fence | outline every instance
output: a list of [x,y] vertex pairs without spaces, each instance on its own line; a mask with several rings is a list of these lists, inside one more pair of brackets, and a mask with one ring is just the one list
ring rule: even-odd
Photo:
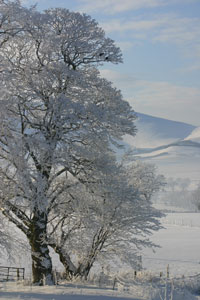
[[9,281],[24,280],[25,270],[25,268],[8,267],[0,266],[0,281]]

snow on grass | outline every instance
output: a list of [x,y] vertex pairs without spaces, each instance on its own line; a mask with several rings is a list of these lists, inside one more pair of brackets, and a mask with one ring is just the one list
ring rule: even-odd
[[155,253],[150,249],[144,249],[142,259],[143,257],[143,267],[154,272],[161,272],[166,273],[167,265],[169,265],[170,272],[171,276],[187,276],[196,274],[200,272],[200,213],[172,213],[163,218],[162,223],[165,228],[153,234],[151,238],[154,243],[158,244],[161,248],[156,249]]
[[[189,291],[199,293],[200,289],[200,213],[169,213],[162,219],[162,223],[165,228],[153,234],[151,239],[162,247],[157,249],[155,253],[148,249],[143,249],[142,260],[144,270],[134,278],[134,273],[127,274],[122,272],[117,274],[119,278],[114,291],[112,285],[100,287],[83,283],[71,283],[54,286],[39,287],[33,286],[25,286],[21,283],[0,283],[0,300],[55,300],[123,300],[128,299],[137,300],[171,300],[171,292],[173,292],[173,296],[172,300],[200,300],[200,296],[194,296]],[[169,279],[166,280],[167,268],[169,264]],[[160,277],[160,272],[163,272],[161,280]],[[166,292],[167,290],[167,298],[165,299]]]
[[122,290],[113,290],[110,288],[100,288],[93,286],[80,285],[68,284],[56,286],[47,286],[43,287],[33,286],[25,286],[14,283],[5,283],[1,288],[0,295],[0,299],[3,300],[8,299],[12,300],[16,299],[42,300],[47,300],[45,299],[52,300],[112,300],[116,299],[121,300],[129,299],[136,300],[147,299],[142,296],[136,297],[133,295],[139,293],[136,289],[130,292],[125,292]]
[[182,227],[193,227],[200,228],[200,213],[182,213],[179,212],[175,213],[169,213],[163,218],[162,219],[162,223],[164,226],[168,224],[169,225],[174,225]]
[[118,289],[112,290],[112,288],[100,288],[93,286],[86,285],[64,284],[57,286],[47,286],[43,287],[33,286],[25,286],[21,283],[7,283],[1,284],[0,295],[1,300],[63,300],[125,300],[129,299],[136,300],[195,300],[200,299],[200,297],[196,296],[192,294],[182,286],[181,287],[175,286],[172,281],[157,281],[155,279],[151,280],[143,281],[138,280],[131,284],[126,290],[124,286],[118,286]]

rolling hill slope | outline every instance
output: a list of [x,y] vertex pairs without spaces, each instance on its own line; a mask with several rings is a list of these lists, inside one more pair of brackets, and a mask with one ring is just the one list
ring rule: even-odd
[[136,124],[138,131],[136,137],[132,139],[126,138],[125,142],[129,144],[132,150],[133,156],[136,159],[140,159],[155,164],[158,168],[159,172],[163,174],[167,177],[182,177],[189,178],[194,181],[200,181],[200,127],[196,127],[192,125],[188,124],[164,119],[146,115],[145,114],[137,113],[138,117]]
[[177,139],[182,139],[188,136],[188,135],[197,127],[190,124],[183,123],[181,122],[173,121],[166,119],[155,117],[137,112],[136,114],[137,114],[138,119],[136,122],[136,124],[139,132],[145,125],[150,128],[160,136],[160,137],[168,139],[170,138]]

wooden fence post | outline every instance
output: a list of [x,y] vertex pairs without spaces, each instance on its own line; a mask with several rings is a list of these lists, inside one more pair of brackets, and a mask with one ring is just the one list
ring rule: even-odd
[[169,263],[167,266],[167,278],[169,278]]
[[115,288],[115,286],[117,282],[117,278],[115,276],[113,284],[113,291]]
[[19,281],[20,277],[19,268],[17,268],[17,281]]
[[137,275],[137,271],[135,269],[134,273],[134,277],[136,280]]
[[7,280],[8,282],[9,278],[9,272],[10,268],[8,267]]
[[18,280],[23,279],[24,281],[25,275],[25,268],[21,268],[11,267],[0,266],[0,281],[4,280],[7,281],[11,280],[15,280],[20,281]]

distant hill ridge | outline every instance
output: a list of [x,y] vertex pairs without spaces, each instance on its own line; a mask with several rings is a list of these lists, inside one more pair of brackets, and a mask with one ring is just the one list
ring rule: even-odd
[[143,126],[148,126],[161,137],[164,138],[183,139],[187,137],[196,127],[196,126],[189,124],[181,122],[174,121],[162,118],[152,116],[137,112],[136,113],[136,114],[138,118],[136,122],[136,127],[138,128],[138,132]]
[[161,174],[167,177],[179,178],[189,178],[194,183],[199,182],[200,176],[200,127],[194,126],[193,125],[181,122],[173,121],[140,113],[137,113],[138,119],[135,123],[138,130],[135,140],[130,146],[132,149],[132,156],[136,159],[144,160],[147,162],[155,164]]

